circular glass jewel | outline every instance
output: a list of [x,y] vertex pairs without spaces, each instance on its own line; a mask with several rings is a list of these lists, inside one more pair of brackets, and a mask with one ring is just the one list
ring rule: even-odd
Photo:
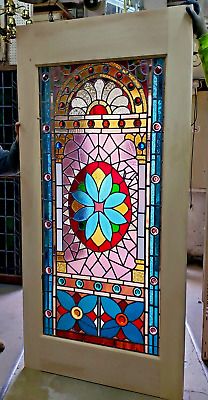
[[100,282],[96,282],[94,285],[94,289],[97,291],[101,291],[103,287],[103,286]]
[[150,334],[154,336],[155,335],[157,334],[157,328],[153,326],[149,328],[149,330]]
[[45,83],[46,82],[49,80],[49,75],[47,73],[43,73],[42,75],[42,79]]
[[132,82],[131,81],[128,85],[128,89],[131,90],[133,90],[135,87],[134,83]]
[[120,128],[124,128],[125,126],[125,121],[124,120],[120,120],[118,121],[118,125]]
[[62,286],[64,286],[66,283],[66,279],[61,277],[59,278],[58,279],[58,284]]
[[153,129],[155,132],[159,132],[161,129],[161,124],[158,122],[157,122],[153,124]]
[[56,147],[57,149],[61,149],[62,147],[62,143],[60,142],[56,142]]
[[47,274],[51,274],[52,272],[52,271],[51,267],[46,267],[46,272]]
[[119,294],[121,292],[121,288],[120,285],[114,285],[113,288],[113,292],[117,294]]
[[122,79],[123,75],[121,72],[117,72],[116,76],[118,80],[119,78],[119,80]]
[[152,227],[150,230],[151,234],[154,236],[158,235],[159,231],[160,230],[156,227]]
[[72,308],[71,313],[72,317],[76,320],[80,320],[83,316],[83,312],[81,308],[76,306]]
[[134,126],[136,127],[140,127],[141,125],[141,120],[139,119],[135,119],[134,122]]
[[47,229],[51,229],[52,225],[51,221],[45,221],[45,228]]
[[146,147],[146,144],[144,142],[140,142],[138,145],[139,150],[143,151]]
[[154,72],[156,75],[160,75],[161,74],[163,70],[161,66],[159,65],[155,67]]
[[88,73],[93,73],[94,72],[94,68],[93,67],[89,67],[88,71],[90,72]]
[[50,130],[50,126],[48,125],[43,125],[43,129],[42,127],[43,131],[43,132],[48,133]]
[[48,182],[51,180],[51,174],[47,173],[45,174],[44,175],[44,180]]
[[45,315],[47,318],[51,318],[52,317],[52,313],[51,310],[47,310],[45,311]]
[[90,128],[94,128],[95,124],[94,120],[89,120],[88,123],[88,127]]
[[136,297],[140,297],[142,293],[142,290],[139,288],[135,288],[134,290],[134,294]]
[[119,313],[116,317],[116,321],[119,326],[123,327],[127,325],[128,323],[128,319],[126,315],[122,313]]
[[152,286],[156,286],[158,283],[158,279],[157,278],[153,276],[153,277],[150,278],[150,283]]
[[102,252],[110,249],[117,245],[125,234],[130,224],[132,213],[130,197],[128,188],[125,182],[119,173],[110,165],[104,162],[94,162],[83,168],[76,177],[72,184],[69,196],[69,212],[71,228],[83,244],[88,248],[94,251]]
[[134,101],[136,105],[140,105],[142,102],[141,98],[140,97],[136,97]]
[[81,280],[77,280],[76,282],[76,286],[79,288],[83,288],[84,284],[85,283]]
[[160,176],[157,175],[153,175],[151,178],[151,182],[155,184],[159,183],[160,181]]
[[73,126],[75,128],[79,128],[80,126],[80,122],[78,121],[74,121]]
[[59,127],[64,128],[66,125],[65,120],[64,122],[63,120],[59,122]]
[[109,128],[110,124],[111,123],[107,120],[104,120],[103,123],[103,127],[105,128]]
[[109,71],[109,67],[106,65],[103,66],[103,71],[104,73],[108,73]]

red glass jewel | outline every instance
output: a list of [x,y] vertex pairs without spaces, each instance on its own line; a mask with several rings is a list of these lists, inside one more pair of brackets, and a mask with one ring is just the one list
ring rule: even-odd
[[139,119],[135,119],[134,122],[134,126],[136,127],[140,127],[141,125],[141,120]]
[[118,121],[118,125],[120,128],[124,128],[125,126],[125,121],[124,120],[120,120]]
[[88,71],[90,72],[88,73],[93,73],[94,72],[94,68],[93,67],[89,67]]
[[76,128],[79,128],[80,126],[80,122],[78,121],[74,121],[73,125],[75,129]]
[[118,80],[119,79],[120,80],[123,76],[124,75],[120,72],[117,72],[116,76]]
[[134,100],[136,105],[140,105],[141,103],[142,102],[140,97],[136,97],[135,100]]
[[65,126],[65,121],[60,121],[59,123],[59,127],[64,128]]
[[79,75],[75,75],[74,79],[78,82],[80,81],[80,76]]
[[103,127],[105,128],[109,128],[110,124],[111,123],[107,120],[104,120],[103,123]]
[[116,317],[116,321],[119,326],[123,327],[127,325],[128,323],[128,319],[126,315],[122,313],[118,314]]
[[94,128],[95,124],[94,120],[89,120],[88,123],[88,127],[90,128]]
[[128,89],[131,90],[133,90],[135,87],[134,83],[132,82],[131,81],[128,85]]
[[95,105],[90,111],[90,115],[104,115],[108,114],[107,110],[105,106],[98,104],[100,105]]

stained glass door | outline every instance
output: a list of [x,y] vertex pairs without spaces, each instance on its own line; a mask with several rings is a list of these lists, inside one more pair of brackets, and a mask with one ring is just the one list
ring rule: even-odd
[[[26,314],[26,362],[29,366],[92,381],[171,399],[176,399],[182,391],[183,366],[184,312],[185,225],[181,222],[185,217],[187,203],[188,163],[189,152],[184,152],[190,144],[190,102],[189,98],[182,115],[177,116],[181,99],[177,96],[183,85],[190,95],[191,29],[184,17],[184,7],[159,13],[105,17],[67,23],[63,25],[66,38],[70,40],[72,52],[58,46],[58,53],[37,40],[38,52],[30,55],[30,50],[20,30],[19,49],[24,51],[32,64],[35,112],[31,101],[26,115],[22,108],[23,130],[29,115],[35,127],[34,134],[30,134],[33,161],[39,159],[37,167],[26,166],[26,135],[22,134],[23,199],[32,194],[33,224],[27,220],[23,226],[23,254],[38,294],[28,294],[29,303],[36,298],[34,309],[33,332],[29,326],[27,300],[25,300]],[[190,47],[181,57],[181,67],[178,71],[178,81],[174,82],[173,68],[176,64],[174,49],[170,45],[172,36],[177,35],[177,23],[183,31]],[[84,52],[79,36],[81,31],[89,36],[98,34],[101,40]],[[108,49],[99,32],[105,29],[107,23],[113,38]],[[159,35],[157,47],[152,51],[148,29],[153,20],[152,30]],[[174,378],[166,375],[169,361],[179,369]],[[141,45],[134,35],[134,26],[147,35]],[[118,47],[120,31],[128,31],[124,46]],[[32,268],[28,250],[33,249],[36,256]],[[62,37],[57,24],[55,41],[62,43]],[[36,354],[28,346],[32,337],[36,343]],[[23,94],[24,82],[22,72],[19,67],[20,85]],[[51,34],[49,24],[42,24],[46,36]],[[25,177],[24,165],[30,172],[32,181]],[[173,157],[173,143],[176,147],[179,161]],[[77,28],[76,45],[70,36]],[[173,23],[172,32],[168,32],[166,22]],[[161,34],[158,30],[158,23],[162,23],[164,28]],[[181,79],[185,66],[187,70],[183,82]],[[171,343],[178,347],[177,356]],[[26,293],[29,284],[26,271]],[[35,25],[29,33],[37,31]],[[179,312],[173,302],[181,307]],[[183,131],[182,140],[179,131]]]
[[43,292],[44,334],[155,355],[159,355],[159,257],[161,194],[161,175],[163,128],[165,59],[154,59],[146,60],[138,59],[129,62],[110,62],[77,66],[49,67],[40,69],[40,97],[41,109],[43,197],[43,236],[44,248],[43,273],[44,279]]

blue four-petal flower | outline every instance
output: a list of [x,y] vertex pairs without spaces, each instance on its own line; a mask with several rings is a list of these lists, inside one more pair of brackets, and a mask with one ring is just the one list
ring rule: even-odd
[[[91,238],[95,232],[99,223],[103,234],[108,241],[111,241],[113,233],[112,226],[111,224],[121,225],[127,222],[126,218],[118,211],[112,208],[119,206],[126,199],[126,194],[122,193],[111,193],[113,185],[112,176],[111,174],[108,174],[103,180],[99,190],[95,181],[91,175],[87,172],[85,179],[85,184],[86,192],[79,190],[72,193],[73,198],[79,203],[84,206],[75,213],[73,219],[78,222],[86,221],[85,234],[87,240]],[[103,206],[103,210],[96,211],[96,203]]]
[[[57,329],[67,331],[73,328],[76,322],[78,322],[80,329],[84,331],[87,334],[97,336],[97,331],[96,326],[94,323],[86,314],[90,312],[95,308],[97,301],[97,297],[94,295],[88,295],[82,298],[77,305],[76,304],[72,296],[71,296],[66,292],[58,289],[57,294],[57,298],[62,307],[68,312],[61,316],[57,324]],[[73,316],[72,309],[77,306],[82,312],[82,317],[77,321]]]
[[[112,319],[112,320],[105,322],[101,330],[101,336],[107,338],[111,338],[115,337],[121,328],[125,335],[132,343],[143,344],[144,342],[143,337],[140,331],[133,323],[136,320],[141,316],[144,310],[144,302],[134,302],[127,305],[123,314],[119,305],[113,300],[109,298],[104,298],[104,296],[101,300],[101,304],[104,310]],[[119,325],[115,318],[120,314],[126,316],[127,322],[125,326]]]

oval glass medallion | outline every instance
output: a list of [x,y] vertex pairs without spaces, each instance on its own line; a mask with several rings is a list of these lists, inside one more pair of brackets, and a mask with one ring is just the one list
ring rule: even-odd
[[86,247],[94,251],[103,252],[110,249],[118,244],[126,233],[130,223],[132,214],[130,198],[128,187],[119,173],[110,165],[104,162],[94,162],[83,168],[76,177],[71,187],[71,191],[69,195],[69,211],[71,227],[76,235]]

